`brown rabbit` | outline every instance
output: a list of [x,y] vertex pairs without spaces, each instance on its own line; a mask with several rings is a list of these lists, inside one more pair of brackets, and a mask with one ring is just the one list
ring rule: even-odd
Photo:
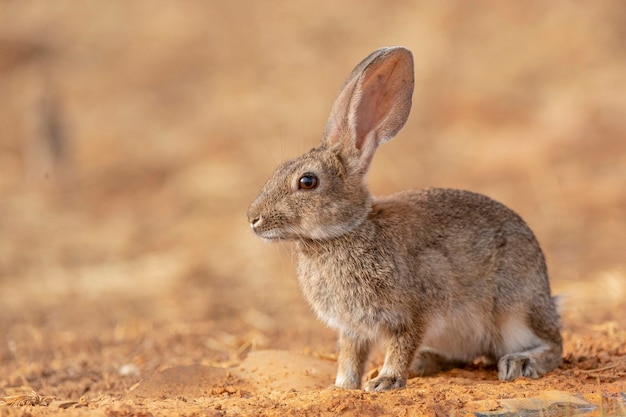
[[402,47],[380,48],[357,65],[343,85],[333,106],[320,147],[280,165],[248,210],[248,218],[255,233],[268,241],[287,239],[297,242],[299,282],[304,295],[321,320],[340,333],[337,387],[359,389],[372,343],[380,338],[387,342],[384,364],[377,377],[365,383],[366,391],[382,391],[405,386],[409,374],[428,375],[483,356],[497,364],[500,380],[511,380],[522,376],[536,378],[561,364],[562,344],[559,316],[551,295],[544,256],[533,233],[518,215],[503,205],[485,196],[466,191],[443,189],[412,190],[374,199],[367,189],[365,178],[376,148],[390,139],[402,128],[410,112],[413,87],[413,60],[410,51]]

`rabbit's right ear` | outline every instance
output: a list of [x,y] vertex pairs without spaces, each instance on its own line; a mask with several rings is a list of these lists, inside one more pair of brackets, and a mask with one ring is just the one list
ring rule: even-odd
[[379,145],[391,139],[404,125],[409,115],[414,84],[412,52],[403,47],[379,48],[358,64],[344,83],[332,108],[331,113],[326,125],[323,144],[329,147],[339,146],[342,157],[348,162],[351,169],[362,175],[366,174],[375,151]]

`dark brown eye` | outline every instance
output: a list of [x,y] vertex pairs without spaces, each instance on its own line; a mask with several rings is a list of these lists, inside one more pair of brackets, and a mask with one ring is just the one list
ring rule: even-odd
[[308,173],[299,178],[299,182],[299,186],[298,184],[299,189],[310,190],[316,188],[318,184],[318,179],[314,174]]

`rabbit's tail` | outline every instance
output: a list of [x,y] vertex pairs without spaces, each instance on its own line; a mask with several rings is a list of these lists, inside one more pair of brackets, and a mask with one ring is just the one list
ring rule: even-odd
[[564,294],[558,294],[560,295],[552,296],[552,300],[556,308],[558,314],[561,315],[568,298],[569,298],[568,295]]

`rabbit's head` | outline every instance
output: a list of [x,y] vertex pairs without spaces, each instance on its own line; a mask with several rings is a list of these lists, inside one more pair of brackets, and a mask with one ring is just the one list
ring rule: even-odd
[[268,240],[285,239],[330,239],[349,232],[366,217],[371,207],[371,197],[364,180],[377,147],[392,138],[404,125],[410,111],[414,81],[413,76],[413,60],[410,51],[401,47],[379,49],[363,60],[352,72],[344,83],[332,108],[320,147],[279,166],[248,210],[248,218],[255,233]]

